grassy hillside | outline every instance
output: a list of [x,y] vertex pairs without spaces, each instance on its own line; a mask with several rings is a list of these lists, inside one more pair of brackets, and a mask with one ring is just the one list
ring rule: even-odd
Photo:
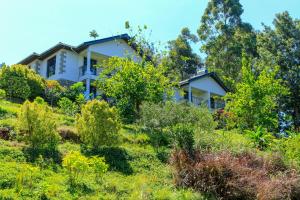
[[[107,162],[110,166],[109,171],[105,174],[101,183],[96,183],[93,174],[87,173],[80,180],[80,184],[75,188],[70,188],[68,183],[67,176],[60,163],[56,163],[40,158],[33,163],[27,161],[28,157],[25,150],[26,144],[19,142],[15,139],[7,141],[2,139],[0,141],[0,199],[105,199],[206,199],[197,193],[190,190],[175,188],[172,175],[172,170],[166,161],[170,149],[156,149],[151,146],[149,138],[146,134],[138,132],[131,128],[126,127],[121,130],[123,143],[118,147],[101,149],[99,152],[90,152],[85,150],[78,144],[66,141],[59,145],[59,151],[62,157],[69,152],[75,150],[80,151],[87,156],[97,155],[104,156]],[[5,101],[0,102],[1,109],[0,113],[0,127],[9,127],[14,128],[16,120],[16,113],[21,105]],[[73,127],[74,119],[57,113],[57,122],[62,126]]]

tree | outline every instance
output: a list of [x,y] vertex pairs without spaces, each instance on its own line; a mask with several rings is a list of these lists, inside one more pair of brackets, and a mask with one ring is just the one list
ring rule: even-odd
[[229,88],[234,89],[236,82],[240,81],[241,77],[240,73],[241,71],[242,51],[245,50],[248,55],[254,57],[257,55],[256,50],[256,35],[251,25],[247,23],[242,23],[241,17],[243,10],[242,6],[239,2],[239,0],[210,0],[201,19],[201,23],[198,32],[199,37],[203,45],[201,49],[207,56],[205,63],[209,70],[217,72]]
[[45,98],[46,100],[51,106],[56,105],[58,101],[65,91],[65,88],[61,86],[59,82],[55,80],[46,80],[45,94]]
[[156,67],[150,62],[142,62],[144,63],[135,62],[128,58],[121,58],[113,57],[103,64],[103,70],[101,74],[97,85],[102,92],[108,97],[112,99],[119,110],[123,118],[129,122],[132,122],[137,116],[140,110],[140,106],[143,101],[158,102],[162,101],[164,98],[169,96],[172,88],[169,79],[164,74],[165,68],[160,65]]
[[117,144],[119,140],[119,135],[120,125],[119,116],[116,107],[109,107],[108,103],[104,101],[93,100],[88,102],[82,107],[81,114],[76,119],[76,123],[77,129],[82,141],[87,145],[93,148],[93,149],[97,149],[103,146],[111,146]]
[[242,74],[242,78],[241,82],[237,84],[235,93],[227,93],[225,97],[228,101],[225,108],[227,111],[233,114],[232,120],[234,121],[238,128],[243,130],[245,129],[254,130],[259,127],[265,128],[269,131],[275,131],[278,127],[278,105],[280,97],[288,93],[287,89],[283,86],[281,80],[275,78],[277,72],[277,68],[266,67],[256,76],[252,69],[251,65],[248,59],[243,58]]
[[258,50],[260,57],[258,63],[263,67],[264,65],[275,66],[277,65],[280,66],[277,76],[280,79],[284,80],[285,87],[289,87],[290,95],[284,96],[281,100],[281,109],[284,113],[292,115],[294,125],[296,130],[300,131],[300,62],[300,21],[292,19],[288,12],[283,12],[285,13],[277,14],[273,22],[274,26],[274,30],[266,25],[263,32],[258,35]]
[[198,39],[194,34],[191,34],[189,29],[187,28],[183,28],[180,35],[174,40],[168,42],[169,54],[168,56],[170,61],[169,65],[170,69],[168,70],[176,71],[179,75],[181,80],[183,80],[191,76],[196,74],[197,70],[201,65],[200,57],[197,54],[193,53],[190,43],[195,43],[199,40]]
[[99,36],[97,32],[95,31],[97,30],[93,30],[89,32],[89,36],[94,39],[98,38]]
[[29,98],[29,99],[33,99],[38,96],[43,96],[45,87],[45,81],[42,77],[37,74],[27,66],[23,65],[13,65],[11,66],[3,66],[0,70],[0,89],[2,89],[6,91],[7,97],[12,98],[17,98],[25,100]]

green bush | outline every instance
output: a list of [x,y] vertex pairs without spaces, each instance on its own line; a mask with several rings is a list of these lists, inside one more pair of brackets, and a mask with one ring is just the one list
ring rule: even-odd
[[104,101],[92,100],[82,107],[81,114],[77,116],[76,123],[77,129],[82,141],[87,145],[88,145],[95,149],[99,148],[102,146],[110,146],[118,143],[119,139],[120,122],[119,118],[118,113],[115,107],[109,107],[108,103]]
[[65,114],[70,116],[74,116],[78,111],[78,106],[69,99],[65,97],[62,98],[58,101],[58,105],[61,111]]
[[159,131],[161,132],[164,128],[171,127],[177,124],[182,123],[182,124],[187,123],[199,128],[205,132],[209,132],[213,131],[216,126],[216,124],[213,119],[212,115],[206,107],[202,106],[203,107],[198,107],[184,103],[167,102],[163,103],[154,104],[154,103],[145,102],[141,107],[141,111],[140,124],[145,128],[152,131]]
[[84,84],[83,86],[83,82],[78,82],[72,85],[68,88],[67,89],[64,93],[63,96],[66,97],[74,102],[75,102],[78,97],[79,96],[84,93],[85,89]]
[[5,90],[0,89],[0,100],[1,100],[5,99],[6,95],[6,94]]
[[183,149],[189,152],[191,152],[193,148],[194,144],[194,129],[191,125],[187,123],[188,124],[177,124],[171,128],[171,131],[170,131],[173,143],[176,149],[177,148]]
[[22,106],[18,115],[18,133],[21,138],[27,143],[28,143],[33,153],[37,153],[38,154],[43,152],[52,155],[56,152],[58,143],[60,139],[59,135],[56,131],[56,123],[51,110],[46,104],[42,104],[35,102],[32,103],[27,100]]
[[52,106],[53,105],[57,105],[58,100],[59,100],[65,91],[65,88],[61,86],[59,82],[55,80],[46,80],[45,94],[45,98],[48,103]]
[[80,154],[80,152],[76,151],[72,151],[66,155],[63,159],[63,163],[62,164],[65,169],[68,176],[69,182],[71,186],[75,186],[81,178],[85,175],[93,172],[94,173],[96,182],[98,183],[102,182],[102,178],[103,174],[107,171],[108,167],[103,157],[99,157],[93,156],[95,157],[88,158]]
[[9,67],[5,66],[0,69],[0,88],[4,90],[5,90],[7,97],[11,98],[28,99],[28,98],[33,99],[38,96],[43,96],[45,87],[45,80],[28,67],[23,65],[13,65]]

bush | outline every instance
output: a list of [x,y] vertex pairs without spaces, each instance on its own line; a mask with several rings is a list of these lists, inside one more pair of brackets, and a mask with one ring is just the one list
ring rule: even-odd
[[6,94],[5,90],[0,89],[0,100],[1,100],[5,99],[6,95]]
[[108,167],[103,157],[96,157],[88,158],[80,154],[81,153],[77,151],[73,151],[69,153],[63,158],[63,162],[62,164],[66,171],[68,176],[70,185],[71,187],[76,185],[81,178],[86,174],[93,172],[95,175],[95,180],[100,183],[102,179],[103,174],[107,171]]
[[5,90],[7,97],[12,98],[19,98],[24,100],[28,98],[33,99],[38,96],[43,96],[45,87],[45,83],[44,79],[26,66],[22,65],[13,65],[9,67],[5,66],[0,69],[0,88],[4,90]]
[[62,139],[62,140],[66,141],[70,141],[78,143],[79,141],[80,143],[80,138],[75,128],[66,126],[62,126],[57,129],[57,130],[59,134]]
[[113,107],[109,107],[108,103],[104,101],[92,100],[82,107],[81,114],[77,116],[76,123],[77,129],[82,141],[87,145],[88,145],[95,149],[99,148],[102,146],[109,146],[117,144],[119,140],[119,136],[120,124],[119,118],[117,110]]
[[69,152],[63,159],[62,166],[64,167],[67,173],[69,180],[69,182],[71,186],[75,186],[77,184],[80,177],[84,176],[84,174],[88,172],[89,168],[89,162],[88,158],[80,154],[80,152]]
[[174,126],[173,126],[170,131],[174,146],[177,148],[186,150],[186,151],[190,152],[193,150],[194,142],[194,128],[189,124],[178,124]]
[[54,154],[57,150],[57,146],[60,138],[56,130],[56,125],[54,117],[53,119],[53,114],[50,109],[46,104],[42,104],[35,102],[32,103],[27,100],[22,106],[18,115],[18,134],[23,138],[26,143],[28,143],[33,153],[37,154],[41,153],[45,153],[50,156]]
[[[293,170],[289,171],[283,166],[277,164],[277,162],[269,162],[275,158],[269,158],[270,160],[247,153],[235,156],[225,151],[218,153],[213,153],[202,151],[196,153],[195,159],[191,159],[186,151],[178,150],[173,152],[171,162],[175,170],[175,181],[178,186],[189,187],[201,192],[210,193],[214,194],[217,198],[228,199],[291,199],[296,199],[299,197],[300,177]],[[279,188],[275,190],[274,188]]]
[[177,124],[181,123],[183,124],[188,123],[196,127],[197,127],[206,132],[212,132],[216,126],[216,124],[213,120],[213,118],[207,107],[201,106],[203,107],[196,107],[192,105],[189,105],[185,103],[177,103],[173,102],[159,103],[157,104],[145,102],[141,107],[141,111],[140,124],[145,128],[151,131],[159,131],[161,132],[164,128],[171,127]]
[[63,94],[65,90],[65,88],[61,86],[59,82],[55,80],[46,80],[45,97],[46,101],[52,106],[57,104],[58,100],[60,99]]
[[65,97],[64,97],[59,100],[58,105],[61,111],[65,114],[70,116],[74,116],[78,111],[78,106],[69,99]]
[[67,89],[64,93],[63,95],[72,101],[75,102],[78,97],[78,96],[83,94],[85,90],[85,88],[83,84],[83,82],[78,82],[72,85],[68,88]]

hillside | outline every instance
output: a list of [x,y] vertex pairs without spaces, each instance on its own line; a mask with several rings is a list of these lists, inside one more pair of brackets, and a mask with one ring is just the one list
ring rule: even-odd
[[[124,127],[121,131],[122,139],[122,143],[119,147],[102,149],[99,153],[84,152],[88,155],[96,155],[104,156],[109,166],[109,170],[103,177],[102,183],[98,184],[94,181],[93,174],[86,174],[81,178],[80,183],[76,189],[70,189],[67,183],[67,176],[60,163],[46,162],[41,159],[33,163],[28,161],[28,156],[25,150],[26,145],[15,138],[11,140],[0,140],[0,199],[107,199],[205,199],[201,195],[191,190],[183,189],[179,189],[174,186],[171,167],[167,163],[169,149],[155,149],[150,143],[149,137],[145,133],[136,132],[132,127]],[[1,109],[0,120],[0,127],[15,127],[16,113],[21,105],[5,101],[0,102]],[[59,151],[62,157],[72,150],[81,151],[80,145],[70,141],[63,141],[59,146]],[[57,121],[61,126],[65,126],[72,127],[74,122],[73,118],[60,114],[56,113]]]

